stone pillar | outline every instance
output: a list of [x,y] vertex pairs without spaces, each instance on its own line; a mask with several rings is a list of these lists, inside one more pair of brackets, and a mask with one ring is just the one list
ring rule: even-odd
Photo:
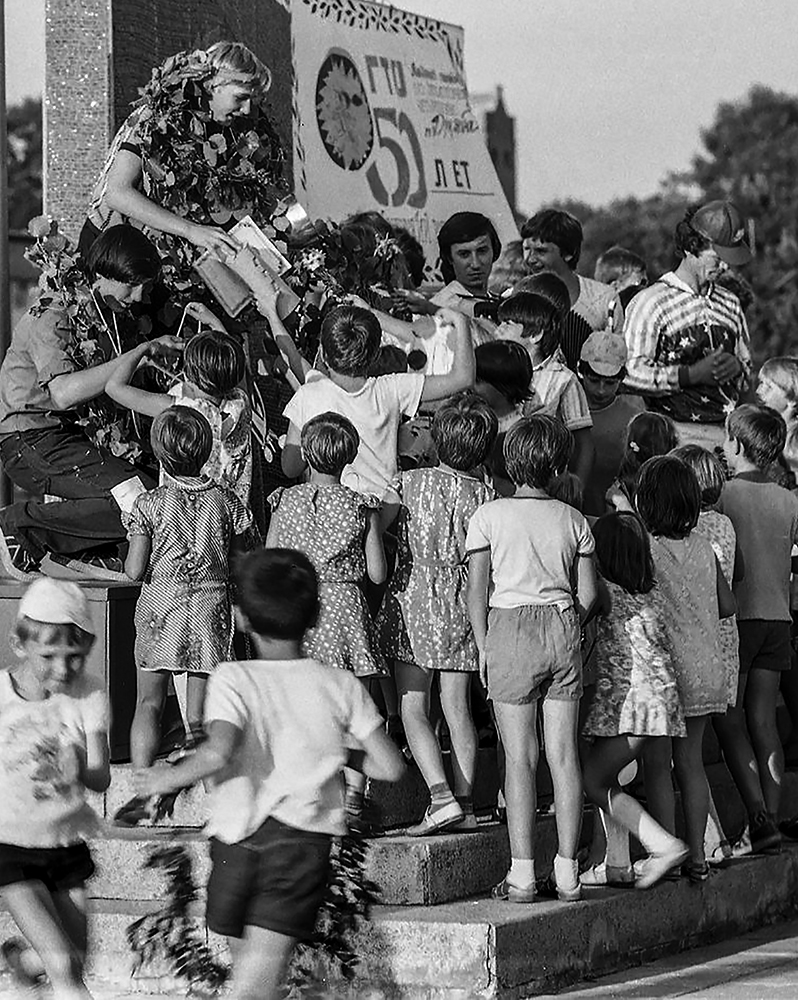
[[180,49],[205,47],[223,38],[246,43],[272,70],[273,82],[269,97],[270,111],[283,141],[290,172],[292,142],[291,123],[292,73],[289,0],[47,0],[45,107],[45,211],[61,221],[69,236],[77,236],[83,221],[88,199],[114,133],[130,111],[130,106],[149,79],[152,67]]
[[44,119],[44,195],[45,211],[60,222],[68,235],[76,238],[84,217],[90,192],[104,160],[112,132],[110,65],[112,40],[111,19],[112,0],[46,0],[46,53]]

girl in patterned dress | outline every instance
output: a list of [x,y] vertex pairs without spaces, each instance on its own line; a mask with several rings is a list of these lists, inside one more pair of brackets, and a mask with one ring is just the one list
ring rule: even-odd
[[[700,515],[701,493],[695,473],[679,458],[667,455],[649,459],[641,468],[635,495],[636,508],[649,533],[657,583],[664,597],[665,619],[687,730],[686,737],[671,741],[674,772],[681,791],[690,856],[683,869],[691,881],[700,882],[710,877],[704,847],[709,804],[708,786],[702,755],[703,732],[709,715],[727,711],[728,699],[725,671],[718,640],[718,620],[735,614],[736,605],[710,541],[694,530]],[[671,777],[671,754],[662,740],[645,749],[648,803],[652,813],[666,829],[675,830],[673,785]]]
[[[620,785],[618,777],[623,768],[641,756],[646,742],[660,737],[685,737],[686,729],[671,652],[663,623],[663,595],[656,584],[649,540],[641,520],[633,513],[615,512],[600,517],[593,526],[597,561],[602,581],[603,614],[598,620],[595,693],[583,732],[594,741],[584,763],[584,785],[587,798],[643,844],[648,854],[636,886],[646,889],[687,856],[686,845],[664,829]],[[629,870],[614,871],[609,861],[589,868],[581,877],[582,885],[596,885],[632,879]]]
[[[364,577],[379,585],[385,581],[387,570],[379,519],[380,501],[355,492],[340,482],[343,470],[355,460],[361,439],[354,425],[344,416],[328,410],[306,421],[301,432],[302,455],[310,470],[309,481],[292,487],[276,489],[269,497],[271,513],[266,545],[271,548],[292,548],[301,551],[311,560],[318,575],[320,606],[317,624],[305,633],[303,655],[336,668],[349,670],[366,683],[388,674],[363,591]],[[361,828],[365,777],[352,769],[346,769],[346,805],[350,828]]]
[[[236,495],[200,474],[212,451],[213,435],[207,420],[193,409],[173,406],[154,419],[151,436],[153,450],[168,478],[166,484],[136,498],[128,527],[130,546],[124,569],[130,578],[144,581],[135,614],[135,656],[138,674],[136,710],[131,728],[131,763],[137,769],[151,766],[160,741],[160,719],[171,674],[187,673],[186,731],[190,742],[202,739],[202,709],[207,678],[219,662],[231,660],[234,628],[230,588],[230,559],[250,525],[250,515]],[[121,808],[114,820],[131,825],[159,810],[163,803],[149,803],[135,798]]]
[[[377,620],[381,644],[386,657],[394,659],[401,714],[410,750],[430,791],[431,801],[421,823],[405,832],[421,837],[455,825],[462,830],[476,827],[471,798],[476,766],[477,736],[470,708],[471,677],[478,669],[478,656],[465,601],[466,565],[465,541],[469,520],[478,507],[496,495],[475,472],[487,458],[497,433],[498,421],[488,403],[474,393],[463,393],[444,404],[435,415],[431,431],[440,459],[439,467],[411,470],[402,474],[402,506],[399,516],[397,565]],[[441,753],[429,716],[431,687],[438,678],[441,704],[450,732],[454,795],[445,774]]]
[[246,373],[246,359],[243,346],[240,341],[226,332],[224,327],[211,310],[199,303],[190,303],[186,312],[212,328],[192,337],[186,344],[183,359],[184,379],[174,383],[166,393],[150,392],[130,384],[137,367],[134,363],[118,367],[106,386],[106,393],[119,404],[145,416],[154,417],[173,405],[183,406],[196,410],[208,421],[212,431],[212,449],[201,471],[208,479],[235,492],[245,506],[249,508],[252,473],[251,434],[251,408],[247,394],[241,386]]

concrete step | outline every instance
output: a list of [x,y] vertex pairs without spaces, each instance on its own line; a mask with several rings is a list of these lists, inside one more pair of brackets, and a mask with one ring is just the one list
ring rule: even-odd
[[[647,959],[738,934],[796,911],[798,896],[798,844],[777,855],[741,859],[716,872],[706,884],[663,883],[649,891],[601,889],[587,890],[583,902],[568,904],[542,901],[529,905],[503,903],[483,897],[431,907],[375,907],[371,921],[360,930],[356,945],[361,961],[356,981],[351,985],[330,983],[330,996],[378,1000],[456,1000],[512,1000],[558,989],[583,977],[635,965]],[[157,902],[92,900],[91,905],[91,971],[96,975],[115,978],[127,991],[130,963],[125,931],[130,922],[157,908]],[[156,967],[137,981],[140,989],[178,995],[173,979]],[[0,913],[0,939],[14,932],[9,915]],[[223,949],[223,943],[211,934],[207,939],[214,949]],[[202,927],[200,906],[196,908],[198,929]]]
[[[433,905],[467,897],[487,890],[504,876],[509,862],[509,850],[506,828],[495,823],[484,823],[475,832],[466,834],[447,834],[426,838],[391,836],[371,840],[366,873],[379,887],[379,898],[382,903],[396,905]],[[210,869],[207,843],[199,831],[192,829],[143,827],[130,830],[108,828],[105,837],[93,841],[91,847],[97,870],[88,887],[90,898],[99,900],[156,901],[163,896],[164,879],[160,872],[143,868],[152,847],[179,842],[187,848],[194,864],[194,878],[200,886],[206,885]],[[556,850],[556,835],[552,821],[547,817],[542,824],[539,839],[539,856],[549,865]]]

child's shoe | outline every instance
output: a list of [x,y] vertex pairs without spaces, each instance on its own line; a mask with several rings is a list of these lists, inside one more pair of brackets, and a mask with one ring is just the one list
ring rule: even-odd
[[474,812],[464,811],[463,819],[447,828],[449,832],[467,833],[474,832],[478,829],[478,823]]
[[750,831],[751,853],[757,854],[762,853],[779,853],[783,844],[781,834],[772,816],[764,810],[750,818]]
[[674,838],[674,843],[669,849],[661,853],[652,853],[647,857],[635,863],[634,868],[636,877],[635,888],[644,890],[649,888],[662,879],[667,877],[671,870],[676,869],[684,862],[690,851],[685,843]]
[[465,815],[456,800],[452,799],[443,805],[436,807],[431,804],[427,809],[420,823],[405,829],[405,834],[412,837],[421,837],[434,835],[450,828],[464,821]]
[[506,876],[498,885],[494,886],[491,892],[491,898],[514,903],[534,903],[536,895],[536,887],[534,883],[526,888],[514,886]]
[[578,881],[572,886],[566,886],[562,887],[556,882],[553,873],[545,878],[540,880],[536,883],[535,890],[537,894],[542,898],[549,899],[556,899],[563,902],[574,902],[582,899],[582,894],[581,885]]
[[600,862],[589,867],[580,874],[580,885],[589,887],[610,886],[627,886],[634,884],[634,874],[631,867],[626,868],[610,866],[604,862]]
[[692,884],[699,884],[708,880],[711,875],[711,869],[708,861],[700,862],[687,861],[682,866],[681,872]]

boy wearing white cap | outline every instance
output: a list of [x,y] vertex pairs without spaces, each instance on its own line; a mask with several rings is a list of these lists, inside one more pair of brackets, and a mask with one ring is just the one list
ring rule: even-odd
[[93,874],[94,866],[85,839],[99,828],[99,819],[86,801],[86,790],[105,792],[110,782],[107,699],[101,687],[84,673],[86,659],[95,639],[86,597],[76,584],[42,577],[30,586],[21,599],[10,643],[16,663],[0,673],[0,866],[0,897],[25,937],[6,940],[0,949],[12,973],[27,986],[48,976],[55,1000],[84,1000],[89,996],[82,976],[86,945],[86,880]]
[[583,510],[586,516],[597,517],[606,513],[605,495],[617,474],[623,452],[625,431],[629,421],[645,408],[640,396],[618,393],[626,373],[626,344],[622,335],[606,330],[593,332],[582,346],[578,371],[593,422],[592,436],[595,449],[595,459],[584,489]]

